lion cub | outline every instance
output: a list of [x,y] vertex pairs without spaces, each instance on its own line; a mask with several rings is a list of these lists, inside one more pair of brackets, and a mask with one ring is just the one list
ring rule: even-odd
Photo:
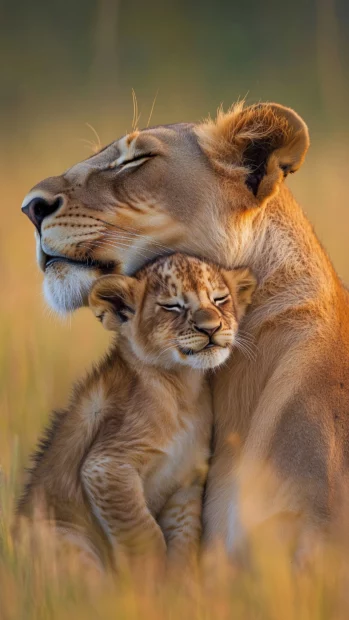
[[117,332],[116,342],[107,358],[77,387],[69,408],[55,419],[46,445],[37,458],[20,509],[26,515],[36,493],[40,493],[62,532],[83,531],[101,558],[100,542],[104,539],[111,552],[141,553],[149,550],[167,557],[170,564],[187,563],[195,556],[200,542],[202,497],[209,455],[212,423],[211,397],[205,370],[219,366],[227,359],[234,345],[239,322],[251,300],[256,283],[248,269],[226,271],[192,257],[176,254],[158,259],[144,268],[134,278],[118,275],[105,276],[97,280],[90,294],[90,307],[106,328]]

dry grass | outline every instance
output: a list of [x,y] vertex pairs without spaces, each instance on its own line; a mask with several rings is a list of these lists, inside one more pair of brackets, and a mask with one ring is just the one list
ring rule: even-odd
[[[155,587],[146,568],[136,587],[127,577],[117,584],[110,579],[99,580],[77,564],[73,558],[56,557],[49,539],[45,535],[34,549],[26,544],[15,550],[10,533],[14,502],[21,484],[23,467],[50,410],[65,403],[72,382],[106,348],[107,336],[86,310],[62,323],[45,309],[41,296],[41,277],[36,268],[32,228],[19,210],[22,199],[29,187],[42,177],[59,171],[86,154],[78,139],[72,140],[69,128],[62,124],[46,136],[30,133],[25,144],[11,145],[11,151],[1,163],[2,189],[0,243],[1,269],[0,340],[0,457],[2,482],[0,489],[0,620],[55,618],[121,618],[148,618],[157,619],[196,618],[201,619],[250,618],[283,620],[325,618],[347,618],[349,610],[345,553],[338,554],[330,547],[311,570],[297,577],[293,574],[283,549],[276,544],[270,546],[265,536],[253,541],[253,568],[234,573],[220,554],[207,560],[202,578],[183,589],[173,585]],[[349,281],[349,258],[346,253],[349,218],[345,155],[340,146],[319,144],[313,151],[303,170],[291,180],[297,196],[306,207],[342,276]],[[6,165],[10,155],[12,166]]]

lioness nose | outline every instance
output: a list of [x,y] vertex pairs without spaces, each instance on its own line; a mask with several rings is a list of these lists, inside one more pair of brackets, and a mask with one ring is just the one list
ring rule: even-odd
[[210,337],[221,328],[221,323],[220,318],[216,312],[212,310],[208,309],[202,309],[195,312],[194,317],[194,325],[196,330],[206,334]]
[[59,196],[60,197],[53,197],[52,200],[41,195],[29,195],[28,200],[23,203],[22,207],[22,211],[28,216],[31,221],[36,227],[40,233],[42,223],[45,218],[55,212],[63,203],[63,198]]

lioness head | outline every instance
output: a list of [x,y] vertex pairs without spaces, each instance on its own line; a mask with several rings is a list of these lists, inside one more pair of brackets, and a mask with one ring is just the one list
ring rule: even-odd
[[202,369],[214,367],[223,363],[229,355],[234,344],[239,322],[250,302],[257,282],[251,272],[245,268],[228,271],[220,269],[216,266],[182,254],[175,254],[167,257],[161,257],[144,268],[134,277],[118,275],[109,275],[99,278],[93,287],[89,297],[90,307],[106,328],[121,333],[129,342],[133,351],[142,361],[168,368],[180,364]]
[[34,187],[25,199],[22,208],[36,227],[38,263],[45,274],[44,288],[48,302],[58,311],[69,311],[86,303],[91,286],[97,277],[109,273],[132,274],[153,257],[175,251],[184,251],[229,266],[246,264],[244,250],[247,243],[253,243],[254,220],[278,190],[285,176],[299,168],[308,146],[308,133],[304,122],[291,110],[275,104],[260,104],[245,108],[240,103],[225,114],[219,113],[217,119],[199,124],[180,124],[156,127],[134,132],[112,143],[90,158],[72,167],[60,176],[48,178]]

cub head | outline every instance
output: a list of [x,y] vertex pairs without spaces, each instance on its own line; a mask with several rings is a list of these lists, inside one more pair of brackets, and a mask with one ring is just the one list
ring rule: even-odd
[[306,125],[294,111],[279,105],[266,103],[245,107],[241,104],[235,105],[226,113],[220,112],[216,119],[196,124],[182,123],[137,130],[113,142],[91,157],[75,165],[59,176],[47,178],[35,186],[24,199],[22,208],[35,226],[38,262],[45,275],[44,288],[46,299],[53,308],[60,312],[70,311],[87,303],[89,292],[94,281],[103,274],[116,273],[133,274],[152,258],[177,251],[199,256],[228,267],[249,263],[253,245],[258,247],[258,228],[253,224],[259,211],[268,207],[269,200],[276,195],[286,176],[299,168],[304,158],[309,142]]
[[118,275],[107,275],[97,280],[92,289],[89,298],[90,307],[106,329],[117,331],[122,338],[126,338],[136,356],[144,362],[168,368],[180,364],[200,369],[212,368],[221,364],[228,358],[235,341],[239,323],[251,301],[256,285],[256,280],[251,271],[245,268],[227,271],[216,266],[182,254],[174,254],[157,260],[144,268],[133,277]]

